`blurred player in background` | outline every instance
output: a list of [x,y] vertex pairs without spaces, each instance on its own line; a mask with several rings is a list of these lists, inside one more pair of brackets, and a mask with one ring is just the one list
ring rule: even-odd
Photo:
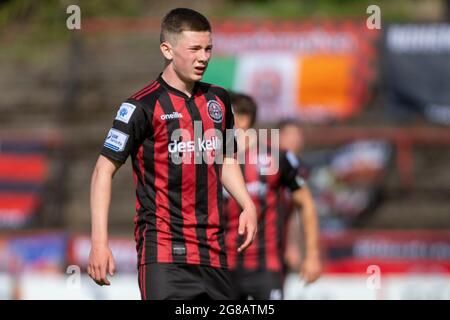
[[[292,202],[287,196],[285,206],[286,210],[293,213],[289,215],[287,227],[287,238],[285,254],[285,259],[288,270],[296,271],[301,270],[302,266],[301,255],[301,247],[300,243],[301,239],[301,220],[297,208],[292,206]],[[282,150],[291,152],[298,157],[299,157],[304,148],[304,135],[300,123],[294,119],[283,119],[276,125],[279,130],[279,148]],[[310,272],[307,271],[309,263],[303,265],[304,269],[303,273],[307,279]],[[301,175],[308,176],[307,168],[303,168],[305,172]]]
[[[138,257],[139,285],[142,299],[234,299],[231,279],[227,267],[222,210],[222,184],[239,204],[239,233],[246,238],[237,250],[242,251],[253,241],[256,231],[256,214],[255,207],[246,189],[242,174],[235,158],[236,144],[233,134],[227,135],[225,131],[234,127],[234,121],[228,94],[224,89],[200,82],[205,71],[212,52],[211,28],[207,18],[192,9],[177,8],[168,13],[162,22],[160,49],[166,61],[165,68],[155,81],[134,94],[121,105],[106,139],[92,176],[91,188],[92,244],[87,271],[98,285],[110,285],[107,274],[114,275],[114,260],[108,244],[108,211],[110,202],[112,178],[121,165],[131,156],[137,195],[135,225],[135,235]],[[206,162],[204,158],[221,153],[225,157],[223,161]],[[206,137],[205,131],[213,131],[216,136]],[[200,134],[194,130],[200,123]],[[177,136],[175,132],[187,134]]]
[[[238,158],[244,154],[245,163],[240,165],[249,191],[257,210],[258,218],[258,234],[253,243],[245,252],[237,253],[236,248],[244,241],[235,232],[239,224],[239,206],[231,197],[226,197],[224,202],[227,221],[226,243],[228,254],[228,261],[239,298],[244,299],[250,298],[263,300],[283,298],[284,266],[284,251],[288,213],[283,207],[285,190],[289,188],[294,205],[302,209],[305,232],[306,252],[307,257],[301,275],[307,283],[313,282],[319,277],[321,270],[318,241],[318,223],[314,204],[305,181],[300,174],[302,164],[292,152],[279,152],[279,169],[276,173],[266,174],[260,159],[275,159],[274,152],[277,150],[271,150],[271,146],[267,146],[266,155],[262,147],[268,141],[258,141],[257,135],[245,134],[239,130],[237,134],[238,148]],[[251,97],[241,94],[231,93],[231,102],[235,117],[235,124],[237,129],[247,130],[252,128],[256,119],[257,106]]]

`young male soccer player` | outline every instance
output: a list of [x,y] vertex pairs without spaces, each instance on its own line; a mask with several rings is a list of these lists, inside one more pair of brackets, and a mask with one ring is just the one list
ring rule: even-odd
[[[167,64],[157,79],[128,98],[120,107],[107,137],[93,173],[91,186],[92,242],[88,272],[98,285],[110,285],[107,274],[114,274],[114,260],[108,245],[107,221],[112,179],[119,167],[131,156],[137,195],[135,225],[135,235],[138,257],[139,285],[142,299],[231,299],[232,295],[230,275],[227,268],[222,211],[222,184],[241,206],[239,233],[245,236],[245,240],[238,250],[242,251],[250,245],[256,233],[256,211],[245,185],[239,166],[234,158],[236,143],[233,135],[226,135],[226,129],[233,129],[234,121],[228,94],[224,89],[200,82],[211,56],[212,45],[210,24],[203,15],[190,9],[178,8],[169,12],[162,21],[160,48]],[[223,166],[220,161],[208,162],[204,159],[223,152]]]
[[[227,231],[226,242],[228,253],[228,261],[240,299],[251,297],[255,299],[283,299],[283,266],[284,246],[286,233],[287,213],[283,208],[283,204],[286,188],[290,190],[292,200],[296,206],[301,207],[304,224],[307,256],[308,262],[306,273],[301,275],[307,278],[307,282],[313,282],[319,277],[321,268],[318,244],[318,224],[314,204],[306,183],[299,173],[302,164],[291,152],[279,152],[279,170],[275,172],[264,172],[265,165],[260,158],[275,160],[274,149],[268,148],[268,153],[264,154],[262,146],[267,141],[258,141],[256,135],[237,133],[238,151],[245,153],[245,162],[241,166],[247,186],[257,209],[258,219],[258,235],[255,240],[245,252],[237,253],[236,249],[243,240],[235,233],[239,220],[239,204],[229,197],[225,203],[225,210],[227,218]],[[231,94],[231,103],[234,111],[236,129],[249,130],[253,125],[256,118],[257,106],[251,97],[241,94]]]

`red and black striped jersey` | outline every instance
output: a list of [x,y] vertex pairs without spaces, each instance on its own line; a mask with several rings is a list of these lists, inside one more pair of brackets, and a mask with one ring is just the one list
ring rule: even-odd
[[[257,209],[258,232],[253,242],[244,252],[238,253],[237,249],[243,242],[243,237],[238,235],[239,216],[242,211],[238,203],[225,192],[224,197],[224,213],[226,217],[226,241],[228,264],[231,270],[252,270],[281,271],[283,266],[283,257],[286,238],[286,230],[287,218],[289,213],[284,206],[286,193],[287,190],[294,191],[304,186],[305,181],[299,173],[301,166],[300,161],[293,153],[281,151],[279,155],[279,167],[275,174],[265,174],[263,170],[264,165],[260,165],[261,154],[256,150],[246,149],[245,162],[241,167],[248,191]],[[271,157],[270,148],[264,158]],[[250,157],[259,157],[255,160],[251,160]]]
[[227,268],[222,209],[221,161],[210,161],[220,155],[233,155],[236,151],[236,144],[233,132],[234,120],[227,91],[222,88],[200,82],[195,83],[191,97],[167,84],[160,75],[155,81],[130,97],[120,107],[105,141],[101,154],[114,161],[122,163],[131,155],[136,192],[135,238],[139,264],[154,263],[182,263]]

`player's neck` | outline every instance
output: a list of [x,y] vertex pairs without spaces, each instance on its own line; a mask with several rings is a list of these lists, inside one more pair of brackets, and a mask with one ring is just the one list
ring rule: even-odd
[[180,78],[170,65],[163,70],[162,77],[165,82],[172,87],[182,92],[188,96],[191,97],[193,89],[193,88],[195,84],[194,82],[186,82],[181,79]]

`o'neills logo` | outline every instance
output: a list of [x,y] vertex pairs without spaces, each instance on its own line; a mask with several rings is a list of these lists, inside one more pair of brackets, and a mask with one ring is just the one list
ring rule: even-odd
[[198,149],[197,151],[196,148],[195,141],[172,141],[168,146],[168,151],[171,153],[179,153],[199,151],[207,151],[218,150],[220,142],[218,137],[213,137],[208,140],[203,140],[200,138],[197,139]]
[[176,112],[174,112],[170,114],[164,114],[160,116],[161,120],[176,119],[184,117],[182,115],[182,114],[175,111]]

